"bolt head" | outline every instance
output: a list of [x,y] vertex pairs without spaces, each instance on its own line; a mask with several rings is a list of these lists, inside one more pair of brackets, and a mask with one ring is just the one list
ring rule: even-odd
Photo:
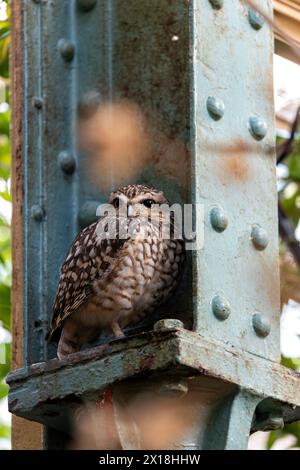
[[183,329],[184,327],[183,322],[177,319],[161,319],[154,324],[154,330],[157,331],[165,331],[170,330]]
[[31,215],[34,220],[38,222],[40,222],[43,220],[44,216],[44,211],[42,207],[40,205],[36,204],[31,207]]
[[226,215],[223,210],[219,207],[216,207],[211,210],[210,214],[210,218],[211,224],[214,230],[218,232],[222,232],[227,228],[228,224],[228,219]]
[[263,251],[267,246],[269,242],[267,233],[263,228],[258,225],[254,225],[252,228],[251,235],[251,239],[253,244],[257,250]]
[[66,39],[62,38],[64,39],[60,39],[58,43],[58,49],[61,55],[64,59],[65,61],[69,62],[73,60],[75,52],[75,48],[74,44],[70,41]]
[[253,29],[258,30],[259,30],[263,27],[264,23],[264,19],[263,18],[259,13],[254,10],[250,8],[248,11],[248,18],[249,22]]
[[86,12],[89,11],[94,8],[97,2],[97,0],[77,0],[77,4],[79,9],[82,11]]
[[222,8],[223,6],[223,0],[209,0],[209,1],[211,5],[214,9],[218,9],[218,10]]
[[70,174],[74,173],[74,172],[76,168],[76,162],[74,157],[69,152],[65,151],[64,151],[59,154],[58,159],[59,165],[63,172],[70,175]]
[[222,321],[226,320],[229,316],[231,312],[230,305],[229,303],[225,297],[221,295],[216,295],[212,300],[212,311],[216,318]]
[[260,337],[263,338],[267,337],[270,333],[271,329],[271,325],[269,320],[263,315],[259,313],[257,313],[253,315],[252,320],[252,324],[256,334]]
[[37,109],[42,109],[43,105],[43,99],[42,99],[38,97],[33,97],[32,102],[33,106]]
[[263,118],[257,115],[254,115],[249,118],[249,130],[251,134],[255,139],[259,141],[263,139],[266,136],[267,132],[267,125]]
[[206,105],[207,105],[207,109],[211,117],[215,120],[219,120],[223,117],[225,109],[225,105],[224,105],[223,101],[215,97],[208,97]]

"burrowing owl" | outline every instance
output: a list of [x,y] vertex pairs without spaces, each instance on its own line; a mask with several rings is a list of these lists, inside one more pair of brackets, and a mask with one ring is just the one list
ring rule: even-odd
[[[117,337],[123,335],[122,328],[134,323],[148,315],[169,298],[177,284],[185,257],[183,240],[174,233],[174,219],[165,213],[153,208],[170,206],[162,191],[142,185],[130,185],[119,189],[111,194],[108,207],[114,208],[113,212],[107,212],[96,222],[82,230],[74,241],[62,267],[53,313],[51,328],[47,336],[49,340],[59,339],[57,355],[61,358],[80,349],[82,345],[96,339],[103,329],[110,329]],[[162,233],[162,222],[171,221],[171,230]],[[115,228],[114,233],[110,232],[111,227]],[[122,207],[126,210],[125,217]]]

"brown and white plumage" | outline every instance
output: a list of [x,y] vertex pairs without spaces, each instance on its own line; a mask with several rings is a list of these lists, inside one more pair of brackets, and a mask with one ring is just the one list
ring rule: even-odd
[[[61,332],[58,348],[58,357],[62,357],[80,349],[83,344],[95,339],[104,328],[110,328],[116,336],[122,335],[123,328],[140,320],[151,313],[169,298],[178,281],[184,259],[184,245],[183,240],[172,237],[165,239],[159,236],[159,224],[153,224],[153,220],[148,220],[151,204],[169,204],[161,191],[142,185],[130,185],[113,192],[108,202],[118,208],[120,200],[126,200],[129,207],[136,207],[138,214],[126,219],[126,224],[134,221],[136,230],[134,237],[130,235],[124,239],[118,237],[120,231],[121,223],[118,218],[116,238],[106,239],[99,237],[99,220],[82,230],[73,242],[62,268],[56,298],[53,309],[53,316],[48,338],[52,339]],[[143,235],[139,230],[140,225],[146,219],[146,231]],[[109,215],[104,215],[101,219],[101,224],[110,222]]]

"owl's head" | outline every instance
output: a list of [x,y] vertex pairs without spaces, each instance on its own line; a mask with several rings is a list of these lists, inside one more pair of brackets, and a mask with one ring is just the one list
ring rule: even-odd
[[113,205],[117,210],[121,204],[126,204],[128,208],[128,216],[132,216],[133,214],[146,215],[150,213],[152,207],[156,205],[160,205],[164,204],[169,205],[169,202],[162,191],[156,189],[152,187],[144,185],[128,185],[117,190],[111,193],[109,200],[109,203]]

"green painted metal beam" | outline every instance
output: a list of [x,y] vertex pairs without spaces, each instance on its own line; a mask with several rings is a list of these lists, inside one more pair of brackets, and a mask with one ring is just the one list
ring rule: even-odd
[[[140,376],[145,374],[169,370],[184,371],[184,375],[202,374],[239,386],[250,394],[262,398],[269,397],[288,404],[288,421],[300,418],[300,404],[299,391],[300,375],[285,367],[255,355],[230,347],[224,348],[222,344],[211,341],[195,333],[182,329],[172,329],[163,331],[146,333],[77,353],[62,361],[54,359],[45,363],[40,363],[11,373],[6,380],[10,386],[9,408],[12,413],[29,418],[35,410],[40,416],[40,420],[44,423],[43,408],[47,409],[51,401],[64,400],[68,397],[76,397],[81,398],[91,393],[97,393],[118,381]],[[222,358],[222,366],[220,369],[220,358]]]
[[[25,0],[23,32],[24,52],[24,135],[23,162],[24,184],[24,369],[11,373],[7,379],[10,386],[9,406],[12,413],[69,432],[71,427],[70,417],[79,405],[98,396],[107,386],[113,389],[117,407],[122,405],[118,386],[129,389],[135,379],[137,390],[162,384],[169,375],[189,380],[189,392],[197,395],[198,425],[193,427],[192,443],[182,443],[182,448],[245,448],[250,430],[268,429],[300,418],[299,375],[280,365],[278,239],[272,63],[273,38],[271,29],[240,0],[199,0],[176,2],[164,0],[83,0],[36,2]],[[73,237],[80,228],[94,219],[97,203],[106,199],[108,190],[119,184],[116,167],[111,180],[96,185],[87,172],[88,154],[76,147],[76,126],[93,106],[124,102],[137,105],[150,130],[153,154],[130,180],[152,184],[162,188],[173,202],[199,204],[196,219],[204,212],[204,246],[189,257],[184,281],[166,312],[171,318],[182,318],[185,327],[173,321],[157,324],[155,330],[83,351],[62,361],[53,358],[56,350],[47,347],[44,338],[49,322],[61,262]],[[273,2],[266,0],[263,7],[270,16]],[[121,416],[117,424],[126,437]]]

